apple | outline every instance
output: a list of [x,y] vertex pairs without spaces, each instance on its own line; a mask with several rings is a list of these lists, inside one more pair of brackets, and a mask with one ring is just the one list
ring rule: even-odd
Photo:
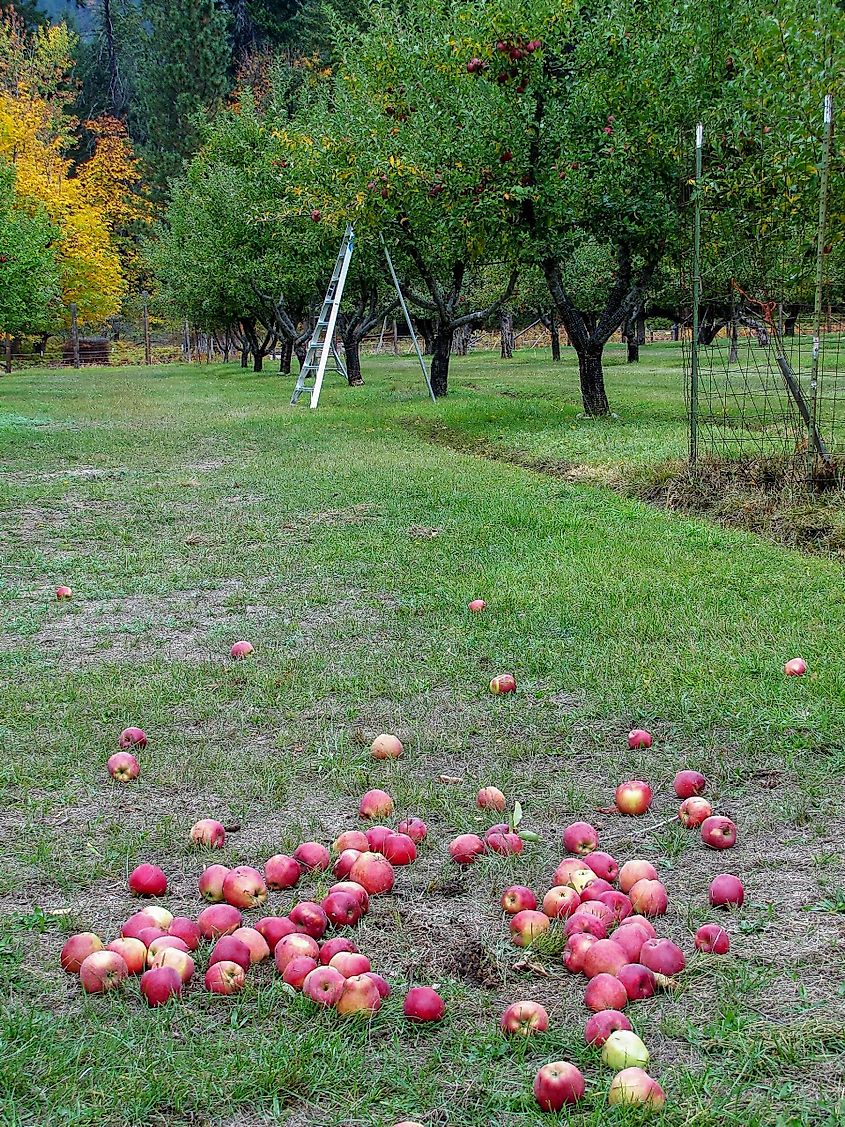
[[293,858],[308,871],[325,871],[330,867],[331,861],[329,850],[319,842],[306,842],[299,845],[294,851]]
[[72,598],[72,590],[69,586],[61,585],[55,589],[55,596],[58,601],[68,600]]
[[718,816],[710,816],[702,823],[700,832],[702,842],[713,849],[720,850],[730,848],[736,843],[737,829],[734,823],[726,817]]
[[371,962],[366,956],[356,952],[341,951],[333,955],[328,965],[333,967],[346,978],[362,975],[372,970]]
[[615,890],[610,890],[601,894],[599,898],[599,902],[609,908],[613,915],[616,923],[620,923],[628,916],[632,913],[633,909],[630,898],[623,893]]
[[179,973],[171,966],[162,966],[148,970],[140,978],[140,991],[146,1002],[152,1007],[156,1007],[166,1003],[172,998],[182,993],[183,983]]
[[516,682],[513,674],[506,673],[498,675],[491,680],[489,686],[491,694],[498,695],[512,693],[516,691]]
[[665,914],[668,906],[668,895],[663,884],[657,880],[640,880],[630,889],[629,896],[635,913],[647,916],[655,916]]
[[413,987],[407,992],[403,1004],[403,1013],[408,1019],[420,1022],[432,1022],[441,1020],[445,1012],[445,1004],[442,998],[434,989],[427,987]]
[[[616,975],[625,988],[629,999],[633,1001],[653,997],[657,986],[654,972],[643,964],[629,962],[617,971]],[[612,1067],[621,1067],[617,1064]]]
[[586,952],[584,959],[583,972],[589,980],[603,973],[616,977],[621,969],[628,961],[625,951],[611,939],[598,939]]
[[168,929],[174,917],[172,913],[161,905],[152,904],[147,906],[143,909],[143,913],[151,917],[156,925],[165,931]]
[[540,1107],[545,1111],[559,1111],[567,1105],[575,1103],[584,1096],[585,1084],[583,1075],[577,1067],[567,1061],[556,1061],[548,1064],[539,1069],[534,1080],[533,1089],[535,1097]]
[[420,844],[425,838],[428,832],[426,824],[423,820],[417,817],[409,817],[401,821],[398,826],[398,832],[407,835],[416,844]]
[[120,936],[131,938],[139,938],[141,931],[148,927],[155,926],[155,919],[145,910],[134,914],[125,921],[121,928]]
[[698,771],[686,769],[677,773],[673,782],[674,789],[677,797],[684,799],[701,795],[706,787],[706,778]]
[[310,216],[313,222],[318,223],[321,221],[322,215],[321,211],[315,208],[311,210]]
[[179,916],[172,919],[167,927],[168,934],[182,940],[189,951],[195,951],[199,945],[201,934],[198,925],[187,917]]
[[652,746],[653,740],[651,733],[644,729],[636,728],[629,732],[628,737],[628,747],[631,749],[647,749]]
[[301,955],[293,958],[288,962],[282,974],[283,981],[295,989],[301,991],[305,980],[311,972],[317,969],[318,963],[314,957]]
[[368,1015],[376,1012],[381,1006],[381,995],[375,982],[365,973],[345,979],[343,990],[336,1004],[336,1009],[339,1014],[346,1016],[356,1014],[363,1014]]
[[617,924],[616,918],[612,910],[600,900],[590,900],[581,902],[573,915],[579,914],[592,916],[600,921],[608,932]]
[[573,974],[582,973],[587,951],[599,940],[594,936],[588,933],[577,933],[568,938],[563,954],[563,962],[567,970]]
[[474,613],[479,613],[486,609],[486,601],[480,598],[476,598],[468,603],[468,609]]
[[153,925],[142,929],[136,937],[148,948],[156,939],[166,937],[168,933],[156,925]]
[[655,973],[669,977],[684,970],[686,963],[683,951],[673,941],[663,938],[647,939],[640,952],[640,963]]
[[[601,880],[596,874],[582,863],[580,868],[571,872],[567,883],[582,895],[588,886]],[[600,891],[608,891],[611,887],[608,882],[601,882]]]
[[230,653],[232,658],[236,660],[242,660],[254,652],[254,646],[248,641],[241,640],[234,643],[231,648]]
[[198,884],[200,894],[204,900],[213,903],[223,902],[223,884],[225,879],[231,871],[228,867],[218,864],[207,867],[200,876]]
[[163,966],[169,966],[176,970],[184,984],[190,982],[195,970],[195,963],[190,954],[180,949],[168,947],[160,950],[155,956],[150,964],[153,968]]
[[461,865],[467,865],[473,863],[477,857],[483,854],[486,850],[485,844],[479,836],[470,833],[460,835],[451,841],[448,848],[452,860]]
[[504,1033],[526,1037],[538,1032],[544,1032],[548,1027],[548,1013],[542,1005],[533,1001],[528,1000],[513,1003],[506,1008],[500,1020],[500,1027]]
[[177,937],[166,933],[151,941],[147,949],[147,963],[151,966],[156,955],[164,950],[171,949],[177,949],[188,953],[188,947],[182,940]]
[[224,960],[209,966],[204,977],[204,985],[209,992],[221,995],[230,995],[238,992],[243,989],[246,979],[246,970],[237,963]]
[[254,927],[241,927],[232,933],[232,938],[245,944],[250,952],[250,965],[256,965],[270,958],[270,948],[266,938]]
[[[336,860],[332,868],[333,874],[338,877],[343,878],[348,876],[354,863],[362,854],[361,850],[349,848],[343,850]],[[369,850],[368,844],[364,852]]]
[[389,997],[392,991],[388,982],[380,975],[369,970],[366,975],[373,980],[382,998],[383,999]]
[[359,884],[368,894],[375,895],[390,892],[396,879],[393,868],[389,861],[376,852],[364,852],[354,863],[350,871],[351,882]]
[[504,793],[494,786],[485,786],[478,791],[476,802],[478,808],[484,810],[493,810],[499,812],[505,811],[506,801]]
[[791,659],[784,664],[784,674],[787,676],[802,676],[806,673],[807,667],[806,661],[801,657]]
[[120,954],[111,950],[102,949],[94,951],[83,960],[79,969],[79,976],[82,987],[88,993],[105,993],[119,986],[129,974],[128,966]]
[[619,866],[617,862],[610,854],[599,851],[592,851],[584,857],[584,865],[592,870],[597,876],[610,883],[616,882],[619,872]]
[[709,887],[709,901],[711,906],[728,908],[742,906],[744,899],[744,887],[739,878],[730,874],[720,874],[714,878]]
[[269,890],[285,890],[296,886],[301,876],[302,871],[300,866],[294,858],[283,854],[278,854],[269,858],[264,864],[264,879]]
[[224,827],[220,822],[213,819],[202,819],[193,825],[190,832],[190,839],[193,844],[221,849],[225,843],[226,832]]
[[296,931],[295,925],[285,916],[263,917],[255,923],[255,929],[266,941],[271,953],[275,950],[276,944],[284,937]]
[[412,839],[403,833],[393,833],[386,838],[382,847],[383,856],[392,864],[402,866],[410,864],[416,859],[416,847]]
[[394,801],[388,793],[379,789],[373,789],[366,792],[362,797],[359,804],[359,816],[369,820],[391,816],[394,809]]
[[327,915],[321,905],[315,902],[303,901],[294,906],[289,913],[289,918],[296,927],[297,931],[310,936],[315,939],[319,939],[324,935],[328,922]]
[[647,938],[656,938],[656,931],[653,925],[647,917],[643,915],[635,914],[626,918],[623,926],[636,925],[645,931]]
[[167,891],[167,878],[163,871],[155,865],[145,863],[136,867],[129,876],[128,881],[129,890],[134,894],[140,896],[161,896]]
[[506,834],[512,832],[509,823],[497,823],[486,829],[483,840],[484,840],[486,844],[490,836],[496,834]]
[[615,797],[616,808],[619,813],[626,815],[643,815],[649,808],[653,798],[652,789],[648,783],[640,780],[631,780],[621,784],[616,788]]
[[148,739],[144,731],[140,727],[131,726],[124,729],[120,734],[118,738],[118,743],[121,750],[126,750],[136,747],[143,750],[147,745]]
[[616,977],[608,973],[599,973],[589,981],[585,992],[584,1001],[588,1009],[595,1013],[608,1009],[623,1010],[628,1002],[627,992],[621,981]]
[[523,910],[510,919],[510,927],[512,942],[519,947],[528,947],[541,935],[550,929],[550,918],[542,912],[531,910]]
[[397,759],[403,754],[404,750],[403,744],[395,735],[385,734],[381,734],[374,739],[371,748],[371,755],[375,760]]
[[490,851],[499,855],[513,856],[521,854],[524,849],[524,843],[517,833],[511,832],[504,833],[498,832],[486,834],[485,843]]
[[552,919],[566,918],[572,915],[580,905],[580,897],[575,890],[567,886],[553,886],[544,897],[542,907],[543,912]]
[[608,1101],[612,1106],[625,1105],[640,1105],[655,1110],[661,1109],[665,1103],[665,1096],[660,1085],[639,1067],[630,1067],[618,1072],[611,1083],[608,1095]]
[[630,925],[626,922],[625,926],[618,927],[613,933],[613,940],[625,953],[629,962],[634,963],[638,961],[642,945],[650,936],[645,930],[637,925]]
[[535,910],[537,906],[537,898],[533,891],[525,886],[513,885],[505,889],[501,897],[501,908],[506,914],[514,915],[525,910]]
[[274,960],[278,971],[283,974],[286,966],[293,959],[300,956],[307,956],[319,960],[319,946],[313,938],[303,933],[294,933],[282,938],[277,944],[274,950]]
[[139,939],[130,937],[121,937],[107,944],[106,949],[120,955],[127,967],[128,974],[133,975],[141,974],[146,967],[147,949]]
[[339,936],[323,942],[320,946],[319,961],[322,965],[328,965],[335,954],[342,952],[349,952],[356,953],[358,950],[357,946],[350,940],[345,937]]
[[356,898],[359,902],[363,913],[367,913],[369,906],[369,893],[360,883],[350,880],[339,882],[331,886],[328,891],[328,895],[340,892],[349,894]]
[[326,1007],[334,1007],[342,994],[346,981],[336,969],[329,966],[320,966],[310,972],[302,984],[302,991],[304,995],[317,1004]]
[[617,1071],[633,1066],[646,1069],[650,1059],[650,1055],[643,1041],[631,1030],[615,1030],[607,1039],[602,1049],[601,1058],[604,1064]]
[[104,946],[101,939],[94,933],[87,932],[74,935],[65,942],[60,955],[60,962],[63,970],[71,974],[78,974],[83,961],[92,954],[103,950]]
[[373,852],[380,853],[387,838],[396,832],[387,826],[376,825],[367,830],[365,835],[367,842],[366,848]]
[[698,928],[695,934],[695,946],[697,950],[705,953],[724,954],[728,953],[730,946],[730,940],[726,931],[717,924],[705,924]]
[[564,848],[569,852],[584,856],[597,848],[599,839],[597,830],[588,823],[581,821],[570,824],[564,831],[563,838]]
[[363,913],[360,901],[354,896],[348,893],[336,892],[326,896],[320,904],[327,919],[335,926],[355,926],[360,920]]
[[619,870],[618,881],[622,893],[628,893],[639,880],[658,880],[658,872],[650,862],[640,859],[635,859],[626,862]]
[[592,1015],[585,1025],[584,1034],[586,1042],[599,1048],[603,1046],[611,1034],[618,1030],[630,1031],[633,1027],[626,1015],[616,1010],[604,1010]]
[[370,847],[367,836],[363,831],[351,829],[343,832],[336,838],[332,845],[332,850],[337,853],[340,854],[347,850],[354,850],[358,852],[367,851]]
[[599,902],[602,895],[613,890],[611,884],[603,878],[595,876],[594,879],[586,883],[580,894],[580,899],[583,905],[590,902]]
[[237,908],[251,908],[261,906],[267,899],[268,891],[261,873],[256,869],[249,866],[239,866],[229,871],[224,879],[222,888],[224,900],[229,904]]
[[586,933],[597,939],[603,939],[607,937],[607,926],[603,920],[594,914],[578,910],[565,921],[564,932],[567,938]]
[[107,759],[107,769],[111,777],[118,781],[125,782],[136,779],[140,774],[140,765],[136,757],[128,752],[122,751],[114,754]]
[[712,806],[705,798],[693,796],[685,799],[680,805],[678,815],[679,820],[686,828],[697,828],[708,818],[712,815]]
[[197,924],[203,937],[208,940],[215,939],[233,932],[242,925],[242,914],[237,908],[228,904],[214,904],[202,911],[198,917]]
[[251,951],[249,946],[231,934],[221,937],[216,943],[209,957],[209,966],[217,962],[226,961],[234,962],[243,967],[245,971],[249,969],[251,962]]

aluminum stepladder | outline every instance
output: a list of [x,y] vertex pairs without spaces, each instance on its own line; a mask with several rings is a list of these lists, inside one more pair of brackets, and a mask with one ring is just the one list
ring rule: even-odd
[[338,256],[318,319],[291,399],[291,404],[295,405],[302,394],[307,392],[310,396],[310,408],[317,409],[324,376],[330,357],[334,362],[334,369],[346,377],[346,370],[334,345],[336,323],[354,247],[354,230],[350,223],[345,231]]

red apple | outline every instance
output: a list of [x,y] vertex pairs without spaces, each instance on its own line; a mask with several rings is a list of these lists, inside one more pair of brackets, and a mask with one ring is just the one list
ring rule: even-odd
[[376,985],[382,999],[389,997],[391,993],[391,988],[388,982],[380,975],[371,971],[366,972],[367,977],[371,978]]
[[537,899],[533,891],[525,886],[513,885],[505,889],[500,900],[502,909],[506,914],[514,915],[524,910],[533,910],[537,908]]
[[333,967],[346,978],[364,974],[372,970],[369,958],[357,952],[341,951],[333,955],[328,965]]
[[639,880],[658,880],[658,872],[650,862],[640,859],[627,861],[620,869],[618,879],[619,887],[623,893],[628,893]]
[[124,923],[121,928],[121,936],[132,938],[139,938],[141,931],[148,927],[155,926],[155,919],[146,911],[141,911],[130,916]]
[[445,1003],[439,994],[433,989],[426,987],[413,987],[407,992],[403,1004],[403,1013],[408,1019],[420,1022],[432,1022],[441,1020],[445,1012]]
[[596,1013],[586,1022],[584,1033],[586,1042],[599,1048],[603,1046],[612,1033],[620,1030],[631,1031],[633,1027],[626,1015],[617,1010],[604,1010]]
[[564,831],[563,836],[564,849],[583,857],[597,848],[599,839],[597,830],[591,825],[582,821],[570,824]]
[[476,802],[477,808],[485,810],[493,810],[499,812],[504,811],[506,804],[506,798],[502,791],[494,786],[485,786],[478,791]]
[[152,1008],[164,1004],[172,998],[181,994],[183,987],[183,983],[179,974],[172,966],[163,966],[148,970],[140,978],[140,991],[145,1000]]
[[587,933],[578,933],[568,938],[563,954],[563,962],[567,970],[573,974],[582,973],[587,951],[598,941],[596,937]]
[[588,1009],[595,1013],[608,1009],[623,1010],[628,1002],[628,996],[625,987],[617,977],[608,973],[599,973],[589,981],[585,992],[584,1001]]
[[499,855],[512,856],[521,854],[524,849],[524,843],[517,833],[509,832],[505,833],[497,832],[486,834],[485,843],[490,851]]
[[574,914],[593,916],[600,921],[608,932],[616,925],[616,918],[612,910],[600,900],[591,900],[580,903]]
[[190,832],[190,839],[193,844],[214,848],[222,848],[225,843],[226,832],[224,827],[220,822],[213,819],[202,819],[193,825]]
[[367,851],[370,847],[369,842],[366,834],[359,830],[351,829],[343,832],[336,838],[332,845],[332,850],[337,853],[340,854],[347,850],[354,850],[360,852]]
[[[361,850],[349,848],[343,850],[334,863],[332,870],[333,874],[338,877],[343,878],[348,876],[354,863],[362,854]],[[365,851],[369,851],[369,846],[367,846]]]
[[652,997],[656,990],[656,981],[654,973],[651,969],[640,963],[628,963],[617,970],[616,975],[625,988],[629,999],[633,1001]]
[[345,937],[335,937],[322,943],[320,947],[319,958],[319,962],[323,965],[328,965],[333,957],[340,952],[349,952],[356,953],[358,950],[357,946],[350,940]]
[[730,874],[720,874],[714,878],[709,887],[709,901],[711,906],[728,908],[742,906],[744,899],[744,887],[739,878]]
[[628,735],[628,747],[631,749],[647,749],[651,747],[653,742],[651,733],[644,729],[636,728],[630,731]]
[[602,973],[615,976],[628,961],[625,951],[611,939],[598,939],[586,952],[584,959],[583,972],[587,978],[591,979]]
[[457,864],[466,865],[473,863],[477,857],[483,854],[486,850],[485,844],[479,836],[470,833],[457,836],[449,845],[449,854]]
[[416,859],[416,847],[412,839],[403,833],[395,833],[388,836],[383,843],[382,850],[383,855],[391,864],[402,866],[410,864]]
[[648,939],[643,945],[640,954],[640,963],[655,973],[669,977],[684,970],[686,963],[683,951],[673,942],[664,938]]
[[61,585],[55,589],[55,596],[58,601],[66,600],[72,598],[72,590],[69,586]]
[[143,910],[144,914],[151,916],[155,924],[165,931],[168,929],[173,919],[173,914],[161,905],[153,904],[149,904]]
[[141,929],[136,937],[148,948],[156,939],[166,937],[168,933],[156,925],[154,925]]
[[321,905],[314,902],[304,901],[295,905],[289,913],[289,918],[296,927],[297,931],[309,935],[315,939],[320,939],[325,932],[328,922],[327,915]]
[[615,890],[611,890],[601,894],[598,901],[610,909],[617,924],[622,922],[625,918],[631,914],[633,910],[630,898],[623,893]]
[[317,968],[318,964],[316,959],[310,956],[304,956],[300,955],[293,958],[288,962],[282,974],[283,981],[297,990],[302,990],[303,984],[308,975]]
[[617,862],[610,854],[599,851],[591,851],[584,859],[584,864],[600,878],[610,883],[616,882],[619,872],[619,866]]
[[525,910],[512,917],[510,921],[510,927],[512,942],[519,947],[528,947],[541,935],[550,929],[550,918],[542,912],[530,910]]
[[295,925],[285,916],[265,917],[257,921],[254,929],[260,933],[267,943],[271,953],[275,950],[276,944],[284,937],[296,931]]
[[136,757],[128,752],[122,751],[111,755],[107,762],[107,769],[111,777],[118,781],[124,782],[136,779],[140,774],[140,765]]
[[123,750],[127,750],[136,747],[142,749],[147,746],[148,739],[144,731],[138,727],[131,726],[124,729],[120,734],[118,740],[119,747]]
[[495,695],[501,695],[516,692],[516,683],[514,675],[509,673],[505,673],[496,676],[490,682],[490,692]]
[[296,861],[308,871],[325,871],[330,867],[331,861],[329,850],[319,842],[306,842],[299,845],[295,850],[293,856]]
[[328,896],[339,892],[349,894],[358,900],[361,906],[362,913],[367,914],[369,907],[369,893],[360,883],[350,880],[339,882],[331,886],[328,891]]
[[201,934],[198,925],[192,920],[187,917],[181,916],[174,917],[168,926],[168,933],[182,940],[190,951],[196,950],[199,945]]
[[61,951],[60,960],[63,970],[71,974],[78,974],[83,961],[91,955],[104,949],[102,941],[96,934],[88,932],[74,935],[66,941]]
[[649,808],[652,801],[652,789],[648,783],[640,780],[632,780],[621,784],[616,788],[615,797],[616,807],[619,813],[627,815],[643,815]]
[[213,903],[223,902],[223,883],[231,870],[223,865],[215,864],[206,868],[200,876],[198,884],[200,894],[204,900]]
[[737,829],[734,823],[726,817],[718,816],[710,816],[701,824],[701,841],[712,849],[721,850],[729,848],[735,844],[737,836]]
[[637,925],[631,925],[619,926],[613,933],[613,940],[625,953],[629,962],[638,962],[643,943],[650,937],[645,930]]
[[678,818],[683,825],[689,828],[696,828],[712,815],[712,808],[709,802],[703,798],[694,796],[684,800],[679,807]]
[[283,854],[278,854],[269,858],[264,864],[264,876],[267,888],[271,890],[285,890],[296,886],[301,876],[302,871],[300,866],[294,858]]
[[688,769],[678,772],[674,778],[673,787],[678,798],[685,799],[703,794],[706,784],[706,780],[703,774],[697,771]]
[[784,664],[784,674],[787,676],[802,676],[806,673],[807,667],[806,661],[801,657],[791,659]]
[[643,915],[635,914],[626,918],[623,926],[636,925],[646,932],[646,938],[656,938],[656,933],[655,928],[648,918]]
[[119,955],[125,961],[129,975],[140,975],[146,967],[147,950],[144,944],[137,938],[121,937],[108,944],[106,949]]
[[184,941],[175,936],[166,933],[154,939],[148,946],[147,953],[147,962],[149,966],[153,966],[153,961],[160,952],[169,949],[177,949],[187,953],[188,948]]
[[404,748],[402,743],[395,735],[385,734],[381,734],[376,737],[371,746],[371,755],[375,760],[397,759],[403,754]]
[[427,827],[425,822],[421,819],[417,817],[410,817],[401,821],[398,826],[398,832],[406,835],[412,839],[415,844],[419,844],[424,840],[427,835]]
[[88,993],[105,993],[119,986],[129,974],[128,966],[120,954],[111,950],[95,950],[82,961],[79,970],[79,976],[82,987]]
[[312,1001],[324,1007],[334,1007],[342,994],[346,981],[340,973],[330,966],[320,966],[310,972],[302,984],[302,993]]
[[336,926],[355,926],[359,921],[363,913],[360,901],[349,893],[339,892],[327,895],[321,903],[322,910],[329,921]]
[[241,966],[246,972],[251,964],[251,951],[247,945],[232,934],[220,938],[212,949],[209,959],[209,966],[217,962],[226,961],[234,962]]
[[359,884],[368,894],[375,895],[390,892],[396,879],[392,865],[382,856],[373,852],[367,852],[362,854],[353,865],[349,875],[352,882]]
[[640,880],[632,887],[629,893],[629,897],[635,913],[647,916],[657,916],[666,913],[668,905],[668,896],[665,888],[659,880]]
[[379,853],[383,850],[384,843],[395,831],[387,826],[376,825],[367,830],[365,835],[367,842],[367,849],[373,852]]
[[161,869],[151,864],[145,863],[135,868],[130,875],[128,881],[129,890],[134,894],[140,896],[161,896],[167,891],[167,877]]
[[580,898],[573,888],[566,886],[554,886],[546,894],[543,900],[542,909],[545,914],[553,919],[567,918],[575,912],[580,904]]
[[159,950],[150,964],[153,968],[164,966],[173,967],[179,974],[183,984],[190,982],[195,970],[195,963],[190,954],[180,949],[170,947]]
[[567,938],[580,934],[588,934],[597,939],[603,939],[607,937],[607,926],[602,919],[591,913],[582,912],[578,910],[567,919],[564,926],[564,932]]
[[578,879],[579,874],[583,874],[585,879],[592,879],[595,875],[584,863],[583,859],[565,858],[557,867],[553,876],[553,881],[554,885],[571,885],[572,879]]
[[716,924],[705,924],[698,928],[695,935],[695,943],[696,949],[704,953],[725,954],[730,950],[730,938],[723,928]]
[[548,1027],[548,1013],[542,1005],[533,1001],[528,1000],[512,1003],[504,1012],[500,1020],[500,1026],[503,1032],[526,1037],[538,1032],[544,1032]]
[[476,613],[482,612],[486,607],[486,601],[480,598],[476,598],[468,603],[468,608],[471,612]]
[[366,792],[362,797],[359,804],[359,816],[369,820],[390,816],[394,809],[394,802],[392,798],[387,792],[377,789],[373,789]]
[[234,643],[231,648],[230,653],[232,658],[236,660],[241,660],[247,657],[254,652],[254,648],[251,642],[242,640]]
[[222,961],[212,965],[207,969],[204,979],[205,988],[210,992],[221,995],[231,995],[240,991],[244,987],[246,979],[246,972],[242,966],[234,962],[228,961]]
[[313,222],[318,223],[321,221],[322,215],[321,211],[318,209],[312,209],[310,216]]
[[566,1061],[556,1061],[543,1066],[536,1074],[533,1087],[534,1094],[538,1104],[545,1111],[560,1111],[566,1106],[575,1103],[584,1096],[585,1084],[583,1075],[577,1067]]
[[250,965],[256,965],[270,958],[270,946],[265,938],[255,927],[241,927],[232,933],[232,938],[241,942],[246,945],[250,952]]
[[608,892],[613,891],[611,884],[601,877],[595,876],[593,880],[586,884],[580,894],[580,899],[583,904],[600,901],[601,896]]
[[655,1110],[661,1109],[665,1103],[665,1096],[659,1084],[642,1069],[638,1067],[631,1067],[622,1070],[613,1078],[608,1095],[608,1102],[613,1106],[624,1105],[628,1106],[639,1105]]
[[238,909],[228,904],[214,904],[201,912],[197,919],[197,923],[201,933],[205,939],[210,940],[232,933],[242,925],[242,915]]
[[381,1006],[381,995],[375,982],[365,973],[345,979],[343,990],[335,1008],[339,1014],[346,1016],[356,1014],[369,1015],[376,1012]]
[[223,899],[229,904],[237,908],[251,908],[261,906],[267,899],[268,891],[261,873],[256,869],[249,866],[238,866],[230,871],[223,880]]
[[277,944],[274,950],[274,960],[278,971],[283,974],[286,966],[293,958],[304,956],[319,960],[319,946],[313,938],[303,933],[294,933],[282,938]]

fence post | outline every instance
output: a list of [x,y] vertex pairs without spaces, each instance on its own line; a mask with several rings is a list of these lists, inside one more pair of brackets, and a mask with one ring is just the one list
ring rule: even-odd
[[12,370],[12,366],[14,339],[12,334],[6,334],[4,349],[5,353],[5,358],[4,369],[7,374],[11,374]]
[[149,294],[147,290],[144,290],[142,295],[143,301],[143,327],[144,341],[145,365],[151,365],[151,346],[149,316]]
[[190,336],[190,330],[187,317],[184,320],[184,331],[185,353],[187,363],[191,363],[192,361],[191,341]]
[[701,246],[701,191],[702,167],[703,124],[698,124],[696,128],[694,231],[692,310],[691,372],[690,379],[690,433],[689,456],[691,468],[695,469],[698,458],[699,372],[699,338]]
[[829,172],[831,160],[833,131],[833,95],[828,93],[824,101],[824,137],[822,154],[817,242],[812,358],[810,378],[811,405],[808,429],[808,464],[807,468],[808,484],[812,486],[815,478],[818,437],[817,407],[821,325],[823,310],[829,195]]
[[73,367],[78,370],[81,366],[80,357],[80,351],[78,321],[77,307],[76,303],[70,303],[71,325],[71,336]]

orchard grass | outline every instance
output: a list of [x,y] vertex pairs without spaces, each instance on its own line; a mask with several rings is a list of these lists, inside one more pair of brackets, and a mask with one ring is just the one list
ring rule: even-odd
[[[548,888],[566,823],[584,817],[600,826],[601,846],[621,858],[648,856],[664,873],[671,901],[663,930],[691,953],[694,928],[713,917],[705,895],[713,874],[734,871],[746,882],[746,906],[724,919],[733,943],[730,957],[692,958],[676,989],[630,1010],[669,1102],[656,1123],[708,1125],[839,1124],[845,1114],[841,931],[843,916],[845,613],[841,563],[626,497],[626,482],[658,477],[686,443],[677,348],[653,345],[634,368],[611,349],[607,383],[616,418],[595,422],[579,419],[575,364],[525,352],[508,364],[487,353],[454,362],[450,398],[427,403],[415,363],[403,356],[365,360],[363,389],[327,381],[319,412],[288,408],[292,379],[219,366],[17,374],[1,381],[3,683],[0,1120],[12,1124],[380,1126],[411,1118],[432,1127],[523,1126],[547,1122],[530,1095],[534,1072],[548,1060],[571,1059],[586,1071],[588,1096],[568,1120],[576,1125],[640,1124],[642,1115],[606,1107],[611,1074],[583,1044],[583,982],[563,973],[554,940],[532,957],[545,974],[520,966],[497,905],[508,882]],[[249,864],[355,825],[359,794],[380,785],[431,828],[416,865],[399,872],[395,895],[378,899],[354,937],[395,991],[371,1025],[316,1011],[262,966],[239,997],[211,997],[195,982],[182,1003],[148,1011],[133,981],[122,993],[87,999],[57,961],[66,934],[89,929],[109,940],[137,904],[124,889],[128,870],[147,859],[169,873],[169,910],[197,914],[196,877],[213,855],[188,848],[187,829],[202,816],[237,826],[213,861]],[[486,858],[460,872],[447,860],[450,837],[488,825],[473,803],[482,784],[500,786],[542,838],[519,859]],[[670,778],[683,765],[704,770],[714,807],[739,823],[738,847],[717,855],[669,820],[677,809]],[[133,722],[150,735],[137,784],[111,784],[104,768],[122,727]],[[519,998],[542,1000],[552,1017],[548,1034],[514,1045],[498,1033],[500,1011]],[[623,777],[648,777],[658,792],[652,814],[632,820],[599,813]],[[448,1014],[439,1027],[408,1027],[400,1010],[409,983],[440,984]],[[381,730],[400,734],[407,752],[397,763],[373,763],[368,744]],[[519,692],[497,699],[486,691],[491,676],[513,670]],[[635,725],[656,733],[652,751],[628,752],[624,736]],[[232,663],[228,647],[242,637],[256,645],[250,660]],[[809,675],[785,680],[784,660],[805,656]],[[329,880],[307,878],[298,898],[321,895]],[[273,893],[267,913],[289,910],[293,896]],[[70,603],[52,598],[59,582],[74,588]],[[489,610],[470,616],[465,604],[480,595]]]

